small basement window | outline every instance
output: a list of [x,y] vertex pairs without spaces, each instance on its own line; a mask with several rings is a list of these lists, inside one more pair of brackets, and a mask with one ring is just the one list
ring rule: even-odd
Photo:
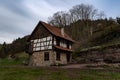
[[56,60],[60,61],[60,52],[57,52],[56,55]]
[[45,61],[49,61],[49,52],[45,52],[44,55],[44,59]]

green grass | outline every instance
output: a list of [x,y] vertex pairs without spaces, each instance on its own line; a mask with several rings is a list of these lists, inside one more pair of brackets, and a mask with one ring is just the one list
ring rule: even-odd
[[4,59],[0,59],[0,66],[9,65],[21,65],[24,61],[28,62],[28,54],[22,53],[20,53],[15,55],[18,56],[17,59],[10,59],[6,58]]
[[26,59],[24,58],[28,56],[22,56],[21,59],[20,59],[16,61],[17,60],[1,59],[0,62],[0,80],[120,80],[120,70],[108,69],[105,68],[105,70],[94,70],[87,68],[89,69],[83,69],[85,70],[79,69],[66,69],[58,67],[34,67],[26,66],[22,65],[22,61]]
[[32,68],[34,67],[17,66],[6,66],[2,67],[1,65],[0,70],[0,80],[120,80],[120,74],[119,72],[106,70],[105,71],[95,70],[88,70],[74,69],[70,69],[56,68],[44,67],[45,68],[41,67],[37,68],[39,67],[34,68],[36,67]]
[[0,59],[0,66],[9,65],[7,66],[12,65],[22,64],[21,63],[21,61],[16,60],[4,59]]

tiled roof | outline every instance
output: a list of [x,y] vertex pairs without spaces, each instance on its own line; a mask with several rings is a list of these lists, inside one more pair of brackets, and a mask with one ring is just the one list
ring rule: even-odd
[[62,38],[70,41],[75,42],[72,38],[70,38],[65,32],[63,37],[62,33],[61,35],[61,30],[60,29],[50,25],[44,22],[40,21],[41,24],[45,26],[43,27],[45,27],[54,35]]
[[73,50],[66,48],[65,48],[58,46],[54,46],[55,48],[66,51],[73,52]]

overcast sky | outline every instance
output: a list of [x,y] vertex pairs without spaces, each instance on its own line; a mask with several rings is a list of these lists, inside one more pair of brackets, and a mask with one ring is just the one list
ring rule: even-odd
[[47,22],[48,17],[52,16],[55,12],[60,11],[66,11],[73,7],[71,6],[77,5],[82,3],[84,4],[88,4],[92,5],[97,9],[104,12],[107,16],[107,17],[111,17],[115,18],[116,16],[120,16],[120,0],[0,0],[0,43],[3,43],[4,41],[8,43],[10,43],[15,39],[19,37],[22,37],[31,33],[39,21],[40,20]]

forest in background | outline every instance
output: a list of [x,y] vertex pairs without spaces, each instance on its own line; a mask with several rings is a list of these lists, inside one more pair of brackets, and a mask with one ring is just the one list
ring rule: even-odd
[[73,39],[79,42],[81,43],[78,45],[77,45],[79,49],[82,48],[97,46],[112,44],[114,44],[119,43],[120,31],[120,17],[116,17],[114,20],[112,17],[107,18],[104,12],[103,11],[99,11],[99,10],[95,8],[91,5],[80,4],[80,5],[73,6],[72,8],[67,11],[59,11],[54,14],[52,15],[54,16],[49,17],[48,21],[49,23],[50,24],[54,26],[61,27],[61,26],[65,28],[65,32],[69,34]]
[[[96,9],[91,5],[80,4],[80,5],[73,6],[72,8],[67,11],[59,11],[54,14],[50,17],[48,19],[48,23],[59,28],[63,27],[65,28],[65,32],[69,35],[75,40],[81,43],[78,45],[78,49],[85,48],[89,48],[89,47],[105,45],[112,44],[119,44],[120,42],[120,17],[116,17],[114,20],[112,17],[108,18],[106,18],[106,16],[104,12]],[[19,38],[15,40],[11,43],[7,45],[5,41],[3,44],[0,44],[0,56],[1,58],[5,58],[6,56],[11,55],[13,58],[14,56],[14,54],[22,52],[24,52],[26,48],[27,38],[30,36],[26,36],[22,38]]]

